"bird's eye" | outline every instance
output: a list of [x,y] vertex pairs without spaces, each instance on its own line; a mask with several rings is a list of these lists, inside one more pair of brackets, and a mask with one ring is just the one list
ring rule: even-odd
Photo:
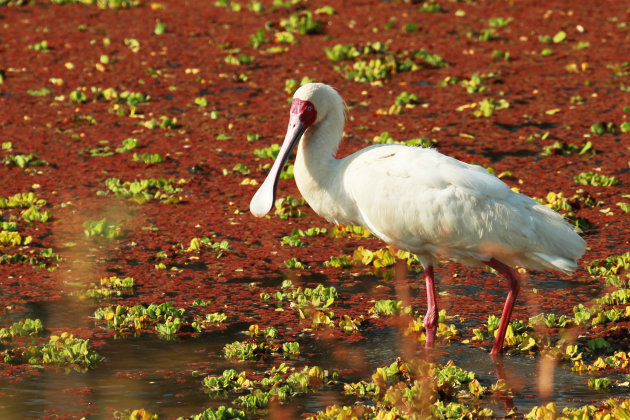
[[309,112],[313,110],[312,106],[308,106],[307,108],[307,112],[308,110]]

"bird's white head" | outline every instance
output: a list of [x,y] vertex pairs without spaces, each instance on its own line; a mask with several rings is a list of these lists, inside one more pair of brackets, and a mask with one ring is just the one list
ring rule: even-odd
[[302,86],[295,92],[290,110],[290,118],[285,138],[277,157],[267,177],[250,202],[250,212],[257,217],[262,217],[270,211],[275,201],[277,182],[281,171],[292,151],[308,128],[321,122],[333,107],[340,107],[343,111],[343,101],[338,93],[330,86],[320,83],[310,83]]
[[293,113],[293,105],[302,101],[310,103],[313,107],[316,113],[316,117],[312,124],[316,124],[323,120],[333,109],[343,111],[345,107],[343,100],[336,90],[330,86],[322,83],[309,83],[302,86],[295,92],[291,110]]

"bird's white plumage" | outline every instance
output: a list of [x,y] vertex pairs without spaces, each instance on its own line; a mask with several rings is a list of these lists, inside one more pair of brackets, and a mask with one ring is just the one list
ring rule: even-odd
[[511,191],[506,184],[480,167],[467,164],[439,153],[433,149],[395,145],[379,145],[366,148],[343,159],[334,159],[342,135],[344,123],[344,103],[335,90],[324,84],[310,84],[299,89],[294,97],[313,103],[318,112],[316,121],[304,134],[298,148],[294,172],[298,188],[308,203],[318,214],[335,223],[363,225],[379,238],[394,246],[418,254],[424,266],[433,265],[441,256],[469,265],[494,258],[508,265],[519,265],[533,269],[553,269],[569,273],[577,268],[576,262],[585,251],[585,242],[560,215],[526,196]]

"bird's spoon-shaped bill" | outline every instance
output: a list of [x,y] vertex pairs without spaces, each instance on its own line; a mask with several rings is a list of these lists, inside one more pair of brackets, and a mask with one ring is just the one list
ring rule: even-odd
[[263,217],[271,210],[274,204],[275,200],[277,184],[280,173],[294,148],[296,146],[305,130],[305,124],[299,120],[299,115],[292,113],[285,138],[277,157],[271,169],[266,178],[253,197],[250,203],[250,212],[257,217]]

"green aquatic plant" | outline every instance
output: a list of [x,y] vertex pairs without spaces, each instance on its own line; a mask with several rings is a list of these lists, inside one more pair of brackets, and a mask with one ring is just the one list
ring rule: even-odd
[[182,326],[182,322],[181,318],[175,318],[171,319],[167,318],[164,323],[155,323],[155,329],[158,335],[164,338],[171,338],[179,331],[181,326]]
[[251,64],[254,60],[255,58],[246,54],[242,53],[235,55],[229,54],[225,59],[226,63],[231,65],[240,66]]
[[15,347],[10,348],[1,352],[0,355],[5,363],[14,364],[22,364],[27,363],[34,366],[48,366],[69,367],[77,370],[82,371],[95,367],[102,358],[94,349],[88,339],[75,338],[74,335],[67,332],[63,332],[59,335],[53,335],[49,337],[49,342],[41,346]]
[[21,320],[14,323],[9,327],[0,329],[0,341],[9,341],[15,337],[36,336],[40,334],[43,330],[43,325],[40,319],[33,319],[28,318]]
[[74,90],[69,94],[69,98],[71,102],[78,104],[86,103],[87,101],[87,97],[85,93],[81,90]]
[[20,168],[39,166],[46,165],[47,163],[39,158],[37,154],[31,153],[27,155],[23,154],[11,155],[4,156],[2,160],[5,166],[16,166]]
[[337,64],[334,69],[343,74],[345,78],[359,82],[373,82],[389,80],[394,73],[418,70],[419,66],[414,60],[422,60],[425,64],[435,67],[442,67],[448,65],[439,55],[431,53],[424,49],[413,51],[406,51],[396,54],[388,53],[385,44],[378,42],[361,46],[338,44],[331,48],[325,48],[326,55],[330,61]]
[[180,329],[174,324],[181,324],[184,316],[186,312],[184,308],[178,308],[169,303],[160,303],[162,304],[138,305],[131,307],[124,305],[101,307],[96,310],[94,315],[95,319],[105,321],[108,327],[120,332],[131,331],[139,331],[146,330],[152,327],[156,328],[156,324],[167,324],[159,328],[163,331],[167,331],[174,328]]
[[48,53],[49,51],[50,53],[50,47],[47,40],[42,40],[42,41],[28,45],[28,49],[35,51],[44,52]]
[[140,4],[140,0],[49,0],[54,4],[63,4],[80,3],[88,5],[94,5],[101,9],[115,9],[135,7]]
[[293,246],[298,247],[305,246],[304,242],[299,238],[311,237],[323,234],[327,232],[326,228],[311,227],[305,231],[298,228],[294,228],[291,233],[291,234],[282,238],[281,243],[283,245]]
[[355,237],[360,237],[367,238],[372,236],[371,232],[363,226],[357,225],[336,225],[331,229],[330,236],[334,238]]
[[341,255],[339,256],[332,256],[329,260],[324,262],[324,266],[328,267],[332,267],[341,268],[351,267],[353,264],[351,257],[350,257],[346,255]]
[[630,399],[623,400],[615,399],[609,399],[597,405],[590,404],[577,408],[572,408],[566,407],[561,410],[558,409],[556,403],[551,402],[544,406],[535,406],[524,418],[531,420],[554,418],[585,419],[617,419],[628,418],[630,415]]
[[64,260],[50,248],[46,248],[37,253],[32,253],[27,254],[19,253],[12,254],[4,253],[0,254],[0,264],[10,264],[27,263],[37,268],[46,268],[50,271],[55,271],[58,267],[58,263]]
[[507,26],[510,22],[514,20],[514,19],[510,17],[506,18],[502,17],[493,17],[488,20],[488,22],[489,26],[497,28],[499,27],[503,27]]
[[417,59],[421,59],[425,63],[431,66],[436,67],[445,67],[449,65],[440,55],[431,53],[423,48],[420,49],[413,52],[413,57]]
[[23,238],[18,232],[12,231],[0,230],[0,246],[14,246],[27,245],[32,241],[32,237],[28,236]]
[[359,245],[355,250],[352,257],[353,261],[362,263],[364,265],[373,265],[376,269],[393,266],[397,259],[406,260],[408,266],[420,264],[417,256],[407,251],[399,250],[394,254],[394,250],[390,246],[374,251],[372,251]]
[[282,344],[282,349],[285,356],[296,356],[300,354],[300,346],[298,342],[286,342]]
[[478,106],[473,113],[477,117],[489,117],[493,115],[494,111],[509,108],[510,105],[508,101],[502,98],[500,98],[497,100],[493,98],[486,98],[478,102]]
[[488,91],[487,80],[498,76],[496,73],[489,73],[485,74],[476,72],[468,79],[464,79],[458,82],[461,86],[465,88],[467,92],[471,94],[480,93]]
[[[448,318],[454,318],[452,317],[447,317],[445,310],[440,310],[437,317],[438,325],[436,335],[438,339],[444,342],[449,342],[460,335],[460,334],[455,325],[446,323]],[[421,316],[412,319],[404,331],[404,335],[411,337],[422,343],[426,341],[425,329],[423,323],[423,317]],[[402,311],[403,313],[410,307],[403,307]]]
[[592,261],[586,268],[589,274],[597,276],[604,276],[615,275],[623,273],[630,274],[630,251],[617,256],[609,256],[603,259],[597,259]]
[[630,365],[630,356],[627,352],[621,351],[615,351],[613,354],[609,355],[600,356],[591,363],[587,364],[583,360],[579,359],[573,361],[572,371],[576,373],[586,373],[584,372],[592,373],[610,369],[627,369]]
[[277,156],[280,150],[280,145],[276,143],[274,143],[269,146],[261,149],[255,149],[253,153],[256,157],[262,158],[275,159]]
[[383,299],[375,302],[373,307],[369,309],[368,313],[378,315],[387,315],[389,316],[403,314],[410,314],[412,310],[411,306],[403,306],[403,302],[389,299]]
[[233,369],[224,370],[220,375],[211,375],[204,378],[203,384],[211,398],[225,398],[232,393],[241,394],[232,403],[249,412],[254,412],[268,407],[271,397],[283,404],[298,396],[319,390],[323,387],[333,385],[337,380],[338,374],[323,369],[318,366],[307,366],[299,370],[284,363],[267,369],[262,375],[249,375],[246,371],[238,372]]
[[27,94],[31,96],[38,97],[47,96],[51,94],[51,92],[48,88],[44,87],[43,87],[39,89],[31,89],[27,90]]
[[417,11],[420,13],[439,13],[444,11],[439,3],[436,2],[436,0],[428,0],[430,1],[423,2],[420,6]]
[[264,44],[269,42],[269,40],[266,36],[266,32],[264,28],[259,28],[254,34],[250,35],[249,39],[249,43],[253,48],[258,49]]
[[[190,418],[190,420],[225,420],[232,419],[245,420],[248,418],[245,412],[231,407],[220,406],[217,408],[209,408],[200,413],[193,415],[190,417],[186,417],[186,419]],[[179,417],[178,420],[184,420],[184,417]]]
[[154,34],[160,36],[158,35],[163,35],[167,30],[165,23],[160,21],[161,20],[157,19],[156,22],[154,29]]
[[177,186],[188,182],[182,178],[178,180],[161,178],[155,179],[143,179],[135,181],[127,181],[121,182],[120,179],[111,177],[105,180],[105,184],[109,191],[97,191],[97,195],[104,196],[111,192],[117,197],[130,199],[140,204],[153,200],[159,201],[163,203],[172,204],[178,203],[182,200],[177,194],[181,192],[182,188]]
[[[542,338],[537,335],[534,330],[531,318],[529,324],[521,320],[515,319],[508,324],[505,339],[505,347],[511,350],[522,352],[527,354],[536,352],[539,348],[543,346]],[[500,319],[494,315],[490,315],[486,324],[481,328],[475,328],[472,330],[473,334],[473,340],[489,340],[493,339],[499,326]],[[538,318],[534,317],[533,320],[534,323],[544,323],[548,317],[542,313]]]
[[382,132],[381,134],[373,138],[372,142],[376,144],[400,144],[408,146],[431,147],[437,143],[437,140],[423,137],[417,138],[413,138],[409,140],[403,141],[398,141],[393,138],[388,132]]
[[216,326],[226,321],[228,317],[225,313],[217,312],[213,313],[205,314],[205,318],[202,320],[202,324],[205,325],[207,324]]
[[609,379],[604,377],[602,378],[589,378],[588,383],[588,387],[597,391],[609,391],[612,386],[612,381]]
[[[231,171],[232,172],[236,172],[241,174],[244,175],[249,175],[251,172],[249,168],[244,164],[241,162],[237,162],[239,163],[235,164]],[[227,171],[225,168],[223,171],[223,175],[227,175],[230,171]]]
[[110,224],[105,217],[103,219],[96,221],[87,221],[83,223],[85,237],[90,237],[101,236],[109,239],[115,239],[121,237],[123,233],[121,225]]
[[55,335],[51,336],[48,343],[41,347],[41,360],[44,365],[56,365],[60,366],[75,365],[84,368],[93,368],[102,358],[92,347],[87,339],[75,338],[71,333],[64,332],[59,335]]
[[199,251],[205,247],[206,247],[214,251],[218,252],[217,258],[223,255],[223,252],[229,251],[231,248],[229,241],[225,240],[217,241],[212,241],[212,239],[208,237],[204,237],[198,238],[196,237],[191,239],[189,246],[184,250],[187,252],[195,251]]
[[124,153],[129,151],[132,150],[138,146],[138,140],[135,138],[127,138],[122,141],[122,146],[117,148],[114,150],[118,153]]
[[106,287],[117,289],[130,289],[134,287],[134,278],[130,277],[120,278],[116,276],[109,277],[105,277],[100,279],[100,285]]
[[410,105],[418,102],[418,98],[417,95],[404,91],[395,99],[395,103],[399,105]]
[[580,173],[574,177],[575,182],[582,185],[601,186],[613,186],[617,184],[618,180],[613,176],[607,176],[602,174],[598,174],[590,171]]
[[286,358],[291,358],[300,354],[300,347],[299,343],[293,341],[281,343],[274,342],[268,335],[264,337],[265,341],[235,341],[224,346],[224,354],[226,359],[234,359],[242,361],[247,360],[253,360],[262,359],[274,355],[278,355],[282,354]]
[[287,31],[303,35],[321,33],[321,24],[313,19],[313,14],[309,11],[304,11],[299,13],[294,13],[287,18],[280,21],[280,26]]
[[261,293],[260,297],[263,302],[271,303],[274,298],[278,307],[284,302],[289,302],[299,308],[312,307],[323,309],[333,306],[338,298],[338,292],[334,286],[326,287],[319,283],[315,288],[295,287],[291,280],[284,280],[282,284],[281,289],[273,294]]
[[273,327],[268,327],[264,329],[260,329],[259,324],[251,324],[246,334],[252,337],[262,337],[266,339],[275,339],[279,337],[278,330]]
[[167,129],[175,129],[180,127],[178,121],[176,117],[160,116],[159,119],[153,118],[145,121],[141,121],[139,124],[144,127],[153,130],[158,128]]
[[359,399],[352,407],[330,406],[315,415],[315,419],[325,419],[348,418],[352,416],[375,418],[423,418],[427,417],[440,418],[475,418],[491,416],[493,412],[489,409],[481,409],[474,403],[490,391],[479,383],[473,372],[463,370],[450,361],[445,365],[432,364],[415,359],[405,361],[399,359],[390,365],[377,368],[370,381],[364,381],[344,385],[345,394]]
[[119,411],[117,410],[113,412],[113,419],[120,420],[158,420],[158,415],[150,412],[142,408],[138,409],[128,409]]
[[145,153],[141,154],[135,153],[132,156],[132,160],[135,162],[139,162],[147,164],[151,164],[160,163],[164,161],[164,160],[163,156],[158,153]]
[[381,55],[385,53],[387,49],[386,45],[380,42],[376,42],[372,43],[368,43],[362,47],[349,44],[347,45],[337,44],[330,48],[326,47],[324,49],[327,58],[334,63],[341,61],[352,60],[362,56],[377,55]]
[[100,279],[100,285],[94,285],[84,290],[80,290],[72,293],[72,295],[76,296],[81,299],[90,299],[95,301],[99,301],[110,298],[115,296],[119,297],[124,295],[133,293],[134,279],[131,277],[120,278],[115,276],[105,277]]
[[278,216],[282,219],[286,219],[296,217],[305,217],[306,213],[301,209],[306,208],[306,201],[301,197],[297,197],[290,195],[285,196],[287,197],[276,199],[275,204],[275,210],[274,214]]
[[194,104],[199,107],[206,107],[208,106],[208,102],[206,98],[204,97],[198,97],[194,99]]
[[630,303],[630,289],[619,289],[612,292],[608,293],[603,296],[599,298],[595,299],[595,302],[603,305],[608,305],[610,306]]
[[529,318],[529,324],[535,327],[544,325],[548,328],[563,328],[567,326],[570,320],[564,315],[557,316],[556,314],[544,314],[542,313]]
[[602,135],[608,133],[614,134],[616,131],[615,124],[612,122],[599,122],[601,123],[596,123],[592,125],[591,124],[590,130],[593,134]]
[[32,222],[36,221],[44,223],[48,221],[51,216],[51,212],[47,210],[42,210],[36,206],[32,206],[27,209],[21,212],[21,216],[24,220],[28,222]]
[[38,207],[42,207],[46,205],[46,201],[42,199],[38,198],[36,194],[32,192],[26,193],[18,193],[8,197],[4,197],[0,196],[0,209],[23,208]]
[[466,35],[469,39],[478,41],[485,42],[491,41],[497,39],[494,37],[495,33],[495,28],[487,28],[480,31],[468,31]]
[[585,155],[588,153],[593,154],[596,152],[591,141],[588,141],[582,145],[578,146],[572,143],[566,143],[556,140],[553,144],[543,147],[543,151],[541,152],[541,156],[549,156],[553,154],[558,154],[566,156],[573,155],[571,154]]

